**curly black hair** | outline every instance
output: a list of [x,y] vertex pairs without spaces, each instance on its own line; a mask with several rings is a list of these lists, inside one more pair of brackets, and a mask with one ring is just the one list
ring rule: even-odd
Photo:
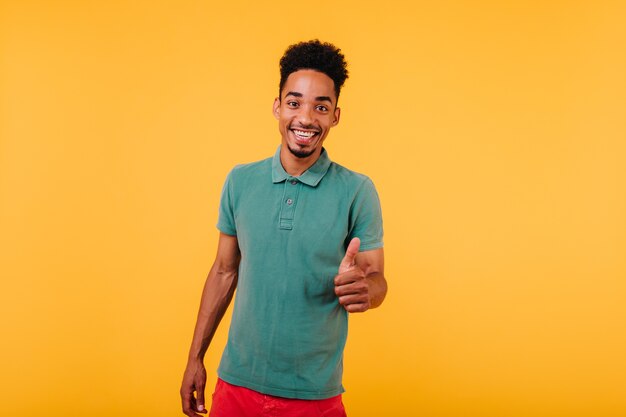
[[338,99],[341,88],[348,77],[347,63],[344,56],[339,48],[330,43],[324,42],[315,39],[310,41],[297,43],[289,46],[280,60],[280,71],[279,98],[289,74],[302,69],[312,69],[324,73],[333,80],[335,92]]

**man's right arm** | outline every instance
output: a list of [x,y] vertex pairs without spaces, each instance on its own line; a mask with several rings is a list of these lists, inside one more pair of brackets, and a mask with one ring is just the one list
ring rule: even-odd
[[191,346],[180,392],[182,401],[183,412],[190,417],[200,416],[196,412],[206,413],[204,406],[204,392],[206,381],[206,373],[203,362],[204,356],[221,320],[231,301],[237,284],[237,275],[240,259],[240,254],[237,237],[220,233],[216,258],[205,283]]

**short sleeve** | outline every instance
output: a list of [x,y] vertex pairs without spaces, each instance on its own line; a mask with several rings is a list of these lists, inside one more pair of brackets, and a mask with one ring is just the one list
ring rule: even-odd
[[348,243],[353,237],[357,237],[361,240],[360,251],[372,250],[383,247],[383,232],[382,215],[379,198],[373,182],[368,177],[360,186],[354,198],[350,211],[350,227]]
[[236,227],[234,217],[232,183],[232,170],[228,175],[222,189],[219,208],[217,227],[220,231],[226,234],[236,236]]

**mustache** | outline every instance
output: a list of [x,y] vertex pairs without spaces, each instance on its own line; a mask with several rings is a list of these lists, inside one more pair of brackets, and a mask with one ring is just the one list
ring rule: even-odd
[[301,124],[297,126],[293,125],[290,125],[289,128],[292,129],[296,129],[309,130],[313,130],[319,133],[321,130],[320,128],[314,125],[303,125]]

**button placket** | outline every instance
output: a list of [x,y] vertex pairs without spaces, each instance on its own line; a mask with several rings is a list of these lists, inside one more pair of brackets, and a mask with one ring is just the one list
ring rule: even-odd
[[299,190],[301,186],[300,182],[292,178],[285,181],[284,186],[283,197],[281,202],[281,206],[279,222],[279,228],[289,230],[293,229],[293,222]]

